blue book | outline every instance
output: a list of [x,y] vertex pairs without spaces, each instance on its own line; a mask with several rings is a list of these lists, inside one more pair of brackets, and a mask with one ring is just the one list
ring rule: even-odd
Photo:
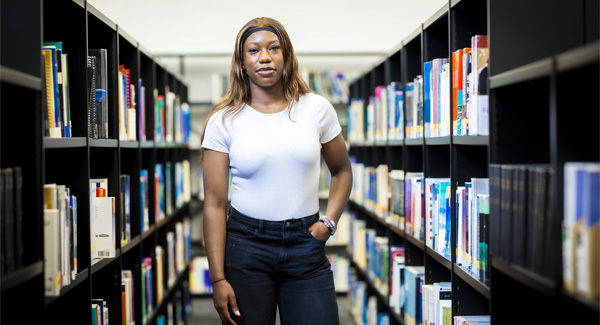
[[424,62],[423,86],[424,88],[424,95],[423,93],[424,101],[424,113],[425,135],[427,137],[431,137],[433,129],[432,123],[431,116],[432,118],[431,109],[431,89],[432,91],[431,82],[432,78],[431,73],[431,67],[432,61]]
[[406,293],[404,309],[404,318],[405,324],[410,325],[417,325],[419,301],[418,303],[417,299],[419,299],[419,294],[417,282],[418,280],[420,283],[419,277],[423,276],[425,271],[424,266],[407,266],[404,270],[405,275],[404,278],[406,289]]

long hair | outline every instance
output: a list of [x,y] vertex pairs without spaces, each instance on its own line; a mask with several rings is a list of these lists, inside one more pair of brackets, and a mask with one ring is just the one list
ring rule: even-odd
[[[201,143],[203,141],[207,124],[212,115],[219,111],[224,110],[223,120],[227,117],[240,111],[246,104],[250,102],[251,96],[249,81],[242,69],[244,60],[243,43],[245,34],[251,29],[261,27],[268,27],[273,29],[277,32],[284,60],[284,65],[282,77],[282,85],[286,99],[292,103],[297,102],[302,95],[312,92],[312,91],[300,75],[298,69],[298,61],[293,48],[292,43],[285,29],[281,23],[271,18],[263,17],[258,17],[247,22],[237,34],[234,53],[233,53],[230,71],[230,87],[226,94],[213,108],[204,122],[204,126],[201,138]],[[201,147],[201,156],[203,156],[204,151]]]

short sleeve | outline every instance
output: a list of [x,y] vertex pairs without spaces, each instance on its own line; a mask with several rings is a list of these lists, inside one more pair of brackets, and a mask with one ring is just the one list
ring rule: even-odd
[[222,114],[216,113],[211,116],[207,124],[203,140],[201,146],[203,148],[217,151],[225,153],[229,153],[230,136],[222,118]]
[[334,107],[327,100],[323,98],[321,106],[319,112],[319,130],[320,142],[321,144],[326,143],[334,139],[342,130]]

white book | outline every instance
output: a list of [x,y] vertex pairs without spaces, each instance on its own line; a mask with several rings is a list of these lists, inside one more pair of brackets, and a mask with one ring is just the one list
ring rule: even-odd
[[60,224],[59,209],[44,209],[44,267],[45,289],[45,296],[56,296],[60,295],[61,283],[60,263],[59,256],[60,252],[59,233]]
[[184,244],[183,223],[178,221],[175,226],[175,238],[176,242],[175,249],[176,254],[175,258],[176,264],[176,271],[181,272],[185,269],[184,250]]
[[164,250],[161,246],[156,246],[155,250],[156,268],[156,295],[157,299],[156,303],[159,304],[162,302],[163,297],[164,279],[163,272]]
[[137,122],[136,113],[136,109],[132,108],[129,108],[126,110],[127,114],[127,140],[130,141],[135,141],[137,140],[136,133],[136,126]]
[[430,314],[431,313],[430,306],[430,302],[431,292],[433,292],[434,288],[433,284],[423,284],[422,289],[422,323],[423,325],[427,325],[432,324],[431,319],[432,321]]
[[443,308],[447,306],[451,306],[451,282],[438,282],[433,284],[434,286],[434,307],[435,313],[434,317],[435,321],[435,324],[443,324]]
[[464,265],[464,251],[465,249],[463,239],[463,230],[464,226],[463,221],[464,214],[463,213],[463,206],[464,202],[462,200],[463,194],[465,189],[464,186],[458,186],[456,192],[457,221],[457,242],[456,263],[459,265]]
[[478,135],[489,135],[489,99],[488,95],[476,95],[477,111],[477,126],[476,124]]
[[110,258],[116,256],[115,251],[115,197],[97,197],[92,199],[94,207],[95,239],[97,257],[102,258]]
[[104,188],[108,191],[108,178],[95,178],[89,180],[90,188],[90,193],[89,191],[90,199],[90,232],[91,236],[90,241],[91,259],[97,258],[98,256],[96,242],[95,229],[96,225],[95,220],[95,210],[93,197],[94,199],[97,195],[96,193],[98,187]]

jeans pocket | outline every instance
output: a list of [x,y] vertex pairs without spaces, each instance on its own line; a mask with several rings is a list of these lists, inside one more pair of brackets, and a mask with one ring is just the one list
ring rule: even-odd
[[232,236],[238,238],[253,238],[257,235],[258,229],[235,221],[230,219],[227,223],[227,235]]
[[307,237],[311,240],[315,242],[320,244],[325,245],[325,244],[327,240],[321,240],[313,236],[309,229],[307,227],[304,232]]

